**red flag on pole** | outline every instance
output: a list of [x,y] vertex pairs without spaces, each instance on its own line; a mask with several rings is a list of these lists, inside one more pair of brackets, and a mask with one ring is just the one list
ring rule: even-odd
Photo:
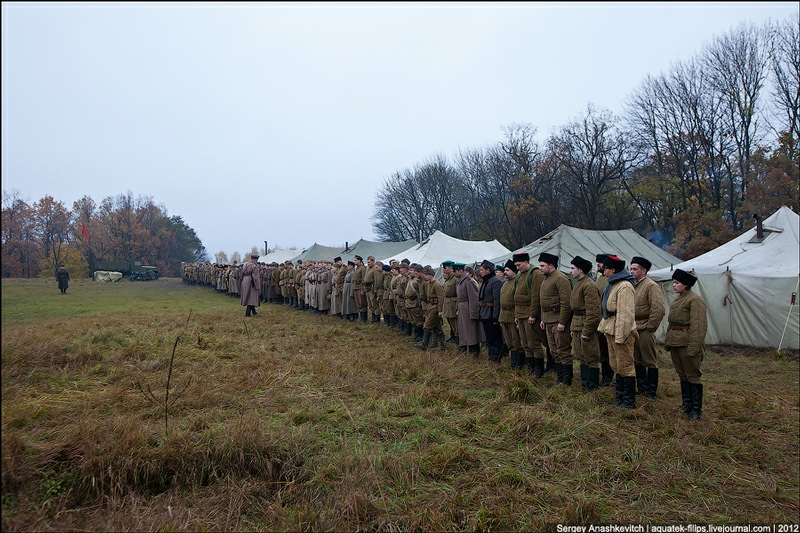
[[88,242],[89,238],[88,233],[83,222],[82,221],[82,226],[81,230],[83,235],[87,240]]

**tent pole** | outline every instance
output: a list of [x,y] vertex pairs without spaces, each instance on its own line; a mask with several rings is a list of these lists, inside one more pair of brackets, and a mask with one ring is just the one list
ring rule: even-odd
[[798,276],[798,281],[796,284],[796,286],[791,298],[791,302],[782,334],[777,350],[780,351],[785,335],[786,330],[788,325],[788,322],[791,316],[792,312],[792,308],[795,304],[796,296],[798,289],[800,285],[800,276]]

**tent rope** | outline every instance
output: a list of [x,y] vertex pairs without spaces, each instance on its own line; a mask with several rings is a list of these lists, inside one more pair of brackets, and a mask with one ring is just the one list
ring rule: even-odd
[[777,350],[780,351],[782,346],[788,324],[792,313],[792,309],[796,302],[796,295],[800,286],[800,276],[799,274],[795,289],[792,295],[790,304],[782,334]]

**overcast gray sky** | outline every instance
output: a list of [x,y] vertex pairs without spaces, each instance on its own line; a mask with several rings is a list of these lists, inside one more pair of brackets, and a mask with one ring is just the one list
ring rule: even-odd
[[649,74],[657,75],[699,54],[706,43],[743,23],[798,19],[798,2],[563,3],[359,3],[70,3],[2,2],[2,187],[33,203],[48,194],[69,207],[85,194],[97,201],[127,193],[150,197],[195,230],[212,258],[218,251],[247,253],[253,246],[307,247],[315,242],[334,247],[363,238],[377,241],[371,225],[375,195],[387,177],[440,154],[450,159],[460,151],[493,145],[503,139],[503,128],[513,123],[533,124],[543,138],[583,113],[588,103],[620,114],[624,100]]

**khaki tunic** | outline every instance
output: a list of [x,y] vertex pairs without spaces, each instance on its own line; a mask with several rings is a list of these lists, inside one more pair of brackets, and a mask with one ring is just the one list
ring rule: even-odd
[[597,328],[602,317],[601,312],[600,294],[593,280],[586,276],[576,282],[572,289],[570,300],[570,305],[573,314],[571,324],[573,354],[580,363],[595,368],[599,367],[600,357]]
[[635,319],[639,336],[634,345],[634,359],[635,363],[644,365],[646,367],[657,368],[657,356],[655,334],[664,316],[665,312],[662,291],[656,282],[645,276],[641,281],[637,282],[635,288]]

